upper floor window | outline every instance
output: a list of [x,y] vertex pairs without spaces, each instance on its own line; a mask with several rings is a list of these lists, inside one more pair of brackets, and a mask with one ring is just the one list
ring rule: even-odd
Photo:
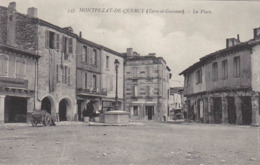
[[62,83],[66,84],[70,84],[71,83],[71,79],[70,68],[66,66],[62,69]]
[[93,75],[92,82],[92,86],[94,91],[98,90],[97,89],[97,76],[95,75]]
[[133,96],[137,96],[137,86],[133,86]]
[[146,74],[148,78],[151,76],[150,69],[150,67],[147,67],[146,69],[146,73],[148,74]]
[[45,40],[46,48],[52,49],[56,49],[59,50],[60,40],[59,34],[53,33],[55,32],[49,31],[47,29],[45,36]]
[[137,71],[137,67],[134,67],[133,70],[133,77],[137,77],[138,76]]
[[108,70],[109,66],[109,56],[106,56],[106,67]]
[[20,77],[21,78],[25,76],[25,59],[16,59],[16,77]]
[[234,57],[234,77],[239,77],[240,75],[240,57],[238,56],[236,57]]
[[213,81],[217,81],[218,79],[218,63],[216,62],[215,61],[212,65],[212,73]]
[[7,76],[8,74],[8,56],[2,55],[0,55],[0,76]]
[[186,75],[185,79],[186,77],[186,87],[190,87],[191,85],[191,75]]
[[222,63],[222,77],[223,79],[227,79],[228,77],[228,61],[227,60],[223,60]]
[[98,50],[94,49],[92,51],[90,62],[91,65],[96,66],[97,66],[97,51]]
[[88,48],[85,46],[83,46],[82,49],[82,62],[87,62],[88,54]]
[[202,70],[200,69],[199,68],[196,72],[196,84],[198,84],[202,83]]
[[147,96],[150,96],[151,94],[151,87],[149,86],[147,86]]

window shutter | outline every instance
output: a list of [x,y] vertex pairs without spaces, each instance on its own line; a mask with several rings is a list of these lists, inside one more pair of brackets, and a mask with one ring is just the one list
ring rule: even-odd
[[47,29],[45,32],[45,40],[46,48],[49,48],[49,31]]
[[83,72],[81,73],[82,81],[82,89],[85,89],[85,73]]
[[56,48],[59,52],[60,46],[60,41],[59,34],[54,35],[56,36],[56,40],[55,38],[56,42]]
[[87,78],[88,76],[87,82],[88,80],[88,87],[91,88],[92,88],[92,77],[93,75],[92,74],[88,74]]
[[63,67],[62,72],[62,83],[65,83],[65,67]]
[[85,55],[86,51],[85,53],[85,47],[83,45],[81,48],[82,58],[82,62],[85,62]]
[[23,73],[20,75],[24,77],[25,75],[25,60],[21,60],[21,72]]
[[73,53],[73,42],[72,38],[69,38],[69,53]]
[[113,76],[111,76],[110,79],[110,90],[113,91]]
[[65,38],[66,37],[62,36],[62,51],[64,54],[65,50],[65,46],[66,48],[65,42]]
[[68,66],[68,84],[70,84],[71,80],[70,69]]
[[87,59],[88,57],[87,61],[90,62],[87,64],[92,64],[92,49],[89,47],[87,47]]
[[57,63],[56,68],[56,81],[59,82],[59,65]]

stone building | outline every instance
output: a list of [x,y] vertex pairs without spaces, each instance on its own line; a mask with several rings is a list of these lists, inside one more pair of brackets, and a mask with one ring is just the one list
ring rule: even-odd
[[82,38],[81,39],[81,34],[77,41],[77,75],[76,90],[77,96],[78,110],[79,120],[83,119],[82,113],[84,108],[86,108],[87,103],[91,100],[94,102],[94,106],[95,110],[101,110],[102,101],[102,97],[106,95],[106,90],[101,88],[101,46],[97,44]]
[[183,96],[183,87],[170,87],[170,92],[168,104],[169,104],[169,115],[168,115],[170,120],[180,118],[180,116],[183,120],[185,112],[184,105],[185,98]]
[[146,56],[140,56],[138,53],[134,52],[132,48],[128,48],[127,51],[125,61],[125,109],[129,112],[132,119],[154,120],[158,120],[162,121],[167,119],[168,109],[169,84],[169,80],[171,77],[170,70],[165,61],[162,57],[156,57],[155,53],[152,53]]
[[10,3],[8,8],[1,7],[1,19],[0,30],[1,36],[0,42],[34,53],[40,57],[36,64],[36,68],[30,68],[33,70],[26,69],[30,75],[36,75],[29,72],[36,72],[37,77],[36,79],[34,105],[35,109],[44,109],[51,113],[53,119],[60,121],[76,119],[76,93],[75,95],[76,81],[75,77],[76,73],[76,41],[77,35],[75,35],[70,27],[66,28],[62,28],[37,18],[37,8],[29,8],[27,14],[22,14],[16,11],[16,2]]
[[254,38],[246,42],[240,42],[239,37],[235,38],[230,38],[226,40],[226,48],[212,53],[203,57],[196,63],[184,70],[180,75],[184,75],[185,79],[184,95],[187,97],[186,105],[187,105],[189,120],[206,123],[223,123],[238,124],[259,125],[260,123],[259,95],[260,89],[260,71],[259,67],[260,57],[259,55],[260,51],[260,28],[256,28],[254,31]]
[[119,109],[123,110],[124,106],[124,94],[123,96],[124,90],[124,59],[123,55],[117,52],[106,47],[103,47],[102,50],[101,62],[102,78],[102,82],[101,84],[103,89],[107,92],[105,96],[102,98],[102,102],[103,112],[105,112],[111,110],[115,107],[115,103],[116,83],[116,76],[115,65],[114,63],[116,59],[119,61],[118,76],[118,103]]
[[[30,121],[30,115],[34,108],[34,100],[36,84],[36,72],[37,62],[40,56],[37,52],[37,30],[35,22],[25,15],[16,12],[16,3],[10,3],[8,8],[4,7],[0,7],[0,123],[15,122],[23,122]],[[27,27],[28,29],[24,31]]]

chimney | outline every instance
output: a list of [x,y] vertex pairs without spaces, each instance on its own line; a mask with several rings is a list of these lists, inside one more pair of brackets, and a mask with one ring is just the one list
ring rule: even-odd
[[239,35],[238,34],[238,39],[234,38],[230,38],[226,39],[226,48],[234,46],[240,43],[239,39]]
[[240,42],[240,37],[238,33],[237,36],[237,41]]
[[79,37],[82,38],[82,32],[80,31],[79,33]]
[[31,7],[32,8],[28,8],[27,13],[28,16],[31,17],[37,18],[37,8]]
[[133,48],[127,48],[127,57],[132,57],[133,55]]
[[10,2],[8,6],[8,9],[15,11],[16,11],[16,2]]
[[157,53],[151,53],[147,54],[150,56],[154,56],[155,58],[156,54]]
[[254,39],[260,38],[260,26],[259,28],[255,28],[254,31]]

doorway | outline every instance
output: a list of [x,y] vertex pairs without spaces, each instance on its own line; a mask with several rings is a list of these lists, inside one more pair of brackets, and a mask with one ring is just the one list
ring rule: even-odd
[[231,124],[236,124],[236,114],[235,101],[234,97],[227,97],[227,101],[228,107],[227,106],[228,112],[228,123]]
[[15,123],[19,122],[22,123],[26,122],[27,116],[27,99],[22,97],[20,97],[6,96],[5,101],[5,109],[4,107],[5,114],[5,118],[4,119],[6,123]]
[[152,119],[154,115],[154,106],[146,106],[146,115],[148,116],[148,120],[152,120]]
[[67,121],[68,120],[67,117],[68,105],[69,107],[68,101],[66,99],[62,99],[59,104],[59,121]]
[[51,113],[52,105],[50,99],[47,97],[45,97],[42,101],[41,106],[41,110],[46,110],[50,115]]
[[213,110],[215,122],[216,124],[220,124],[222,121],[222,105],[221,98],[213,98]]
[[241,103],[242,117],[242,121],[244,125],[250,125],[252,122],[252,110],[251,97],[241,97]]

